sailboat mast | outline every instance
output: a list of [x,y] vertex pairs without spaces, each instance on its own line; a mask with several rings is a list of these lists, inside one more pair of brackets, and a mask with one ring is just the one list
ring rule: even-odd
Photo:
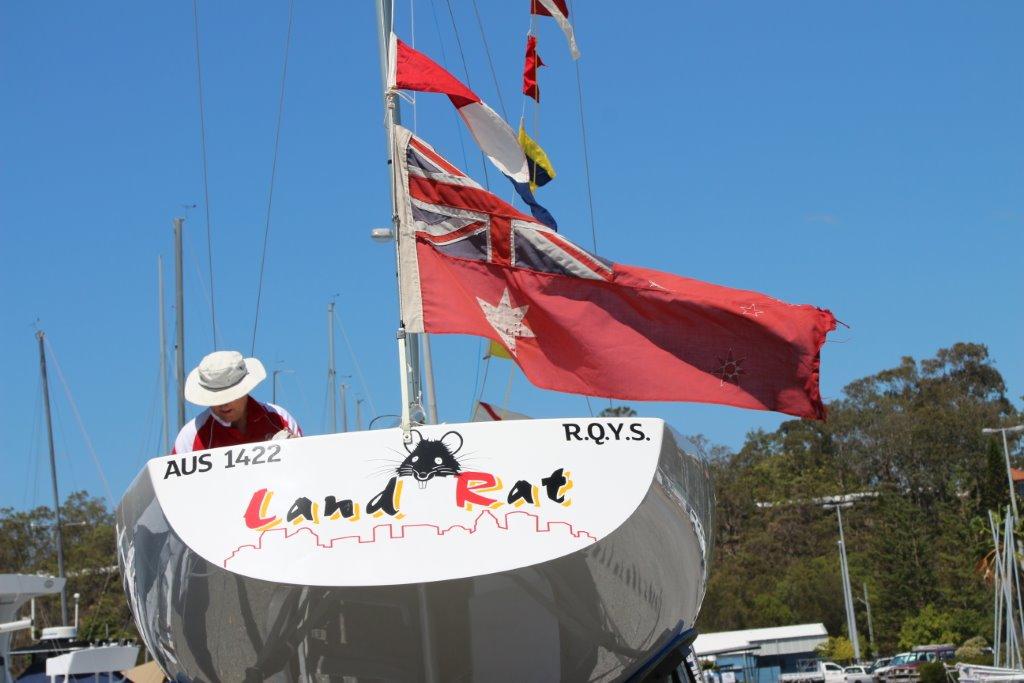
[[175,280],[176,336],[175,342],[177,386],[176,398],[177,406],[177,428],[179,429],[185,425],[184,389],[185,379],[184,346],[183,266],[182,242],[183,238],[183,218],[174,218]]
[[[54,503],[55,522],[55,534],[57,550],[58,574],[59,578],[65,578],[65,571],[60,503],[55,460],[55,452],[50,401],[48,386],[48,378],[46,365],[45,342],[44,331],[40,330],[36,334],[39,347],[41,380],[48,438],[52,491]],[[61,623],[65,625],[68,623],[66,586],[61,587]]]
[[[396,167],[393,157],[395,126],[401,123],[400,105],[396,94],[388,90],[388,72],[390,37],[393,21],[393,0],[377,0],[377,9],[379,52],[385,110],[385,119],[387,143],[387,160],[390,177],[392,216],[392,226],[395,236],[397,272],[401,284],[401,262],[398,256],[402,239],[394,184],[398,181]],[[400,322],[397,336],[401,382],[402,413],[401,426],[407,438],[411,438],[410,432],[414,407],[418,410],[419,403],[418,378],[419,374],[418,341],[415,335],[405,331],[404,322]],[[404,320],[401,291],[399,294],[399,304],[400,320]]]
[[335,302],[328,302],[327,313],[328,339],[328,387],[330,411],[330,418],[329,423],[330,433],[337,433],[337,427],[336,384],[336,376],[334,346],[334,312]]
[[170,443],[168,393],[167,362],[166,353],[166,326],[164,306],[165,299],[164,294],[163,264],[162,256],[158,256],[157,268],[158,280],[158,300],[159,334],[159,358],[162,413],[163,447],[163,453],[170,453]]
[[424,386],[426,393],[426,411],[428,423],[437,424],[438,420],[431,350],[429,334],[422,334],[423,355]]

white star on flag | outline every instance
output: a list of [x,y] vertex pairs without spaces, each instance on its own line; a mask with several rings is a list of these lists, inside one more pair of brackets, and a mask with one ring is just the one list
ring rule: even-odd
[[523,320],[528,310],[528,305],[517,307],[511,306],[509,289],[505,288],[498,305],[493,305],[478,297],[477,301],[481,307],[488,322],[500,336],[505,345],[512,354],[516,355],[516,338],[531,338],[535,337],[534,333],[524,324]]
[[741,310],[743,311],[743,315],[749,315],[755,317],[755,318],[761,316],[764,312],[762,309],[758,308],[756,303],[752,303],[748,305],[741,305]]

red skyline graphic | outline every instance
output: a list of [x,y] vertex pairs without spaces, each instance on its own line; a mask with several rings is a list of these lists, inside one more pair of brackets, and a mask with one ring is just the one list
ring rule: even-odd
[[244,550],[249,549],[258,551],[263,549],[263,539],[268,534],[284,534],[285,539],[307,532],[315,542],[318,548],[333,549],[336,542],[350,542],[355,541],[361,544],[375,543],[379,540],[405,540],[407,530],[426,529],[433,529],[437,536],[443,536],[454,531],[461,531],[472,535],[478,531],[482,520],[489,519],[493,524],[493,528],[509,532],[509,517],[519,515],[533,520],[533,532],[538,533],[553,533],[559,529],[573,538],[587,538],[596,543],[597,538],[592,534],[584,530],[577,531],[570,523],[562,521],[542,522],[538,516],[526,511],[513,510],[498,516],[490,509],[481,511],[475,518],[471,526],[455,524],[442,529],[440,525],[426,524],[405,524],[397,525],[393,523],[377,524],[371,528],[368,541],[359,534],[351,534],[330,538],[324,543],[315,529],[309,526],[302,526],[290,529],[286,527],[263,530],[254,544],[243,544],[230,553],[222,562],[222,566],[227,570],[228,563]]

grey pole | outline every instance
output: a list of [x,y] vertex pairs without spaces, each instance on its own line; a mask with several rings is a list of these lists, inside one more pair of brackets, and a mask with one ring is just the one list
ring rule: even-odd
[[422,335],[423,347],[423,371],[426,396],[426,410],[429,423],[434,424],[438,424],[438,419],[436,399],[430,342],[430,335],[426,333]]
[[877,653],[873,630],[873,625],[868,592],[868,588],[865,581],[863,584],[864,602],[866,609],[867,622],[869,633],[869,642],[872,654],[873,657],[877,657]]
[[[393,157],[395,126],[401,123],[400,104],[395,94],[388,91],[389,51],[391,30],[393,23],[393,0],[376,0],[380,65],[384,93],[387,139],[387,157],[389,169],[392,204],[392,226],[395,236],[396,258],[396,270],[399,276],[399,305],[400,321],[403,320],[401,282],[401,261],[399,257],[402,241],[397,203],[394,189],[396,185],[396,168]],[[397,334],[403,395],[402,417],[401,424],[407,444],[411,437],[410,426],[415,416],[421,413],[420,400],[418,341],[415,335],[407,334],[403,322],[401,322]],[[435,683],[439,678],[430,632],[430,621],[425,584],[418,584],[417,589],[420,601],[420,625],[424,678],[427,683]],[[356,400],[357,422],[361,430],[360,401]]]
[[356,425],[357,431],[361,431],[362,427],[361,406],[363,402],[363,399],[357,398],[355,403],[356,415]]
[[852,597],[852,590],[850,582],[849,570],[846,552],[844,533],[841,514],[841,505],[837,504],[836,507],[840,538],[840,552],[841,566],[844,584],[844,595],[847,614],[848,630],[853,648],[855,660],[859,662],[861,658],[859,643]]
[[184,395],[185,373],[184,348],[184,321],[183,272],[183,254],[182,250],[183,230],[184,218],[174,218],[175,277],[176,336],[175,346],[176,358],[177,393],[176,397],[177,409],[177,426],[179,430],[185,425],[185,408]]
[[[45,338],[44,332],[40,330],[36,332],[39,348],[41,379],[48,440],[52,490],[54,504],[56,548],[57,552],[58,574],[59,578],[65,578],[65,568],[63,546],[62,525],[55,456],[50,400],[48,388],[48,378],[46,365]],[[61,591],[61,611],[62,625],[68,625],[66,582]]]
[[[376,0],[380,65],[384,97],[387,144],[387,156],[392,192],[392,228],[395,236],[396,258],[396,267],[399,277],[399,311],[401,320],[403,315],[401,289],[401,261],[399,257],[402,241],[396,195],[394,191],[396,179],[396,166],[392,158],[395,127],[401,124],[401,111],[400,102],[395,93],[388,90],[389,49],[393,15],[393,0]],[[410,422],[423,421],[420,378],[419,347],[418,334],[407,333],[401,322],[397,335],[401,368],[402,387],[405,392],[403,410],[403,429],[408,429]]]
[[343,382],[340,385],[340,391],[342,423],[342,432],[349,432],[347,409],[347,395],[346,397],[347,384]]
[[328,303],[327,312],[328,338],[328,385],[330,416],[329,423],[330,433],[337,433],[337,415],[336,396],[337,392],[334,347],[334,309],[335,305],[333,301]]
[[1013,427],[989,428],[982,429],[982,433],[989,434],[1001,433],[1004,449],[1004,454],[1012,507],[1014,519],[1019,519],[1018,510],[1012,475],[1012,471],[1008,447],[1007,432],[1011,432],[1015,433],[1024,431],[1024,425],[1018,425]]
[[158,256],[158,305],[159,327],[159,343],[160,383],[161,389],[163,444],[164,453],[171,453],[171,438],[169,426],[168,387],[166,345],[166,327],[164,303],[165,302],[164,291],[163,269],[162,256]]

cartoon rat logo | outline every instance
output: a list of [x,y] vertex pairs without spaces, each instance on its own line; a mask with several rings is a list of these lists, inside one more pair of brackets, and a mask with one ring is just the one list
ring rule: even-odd
[[420,489],[425,488],[428,481],[435,477],[447,477],[459,475],[462,470],[455,456],[463,446],[463,438],[457,432],[451,431],[445,434],[438,440],[424,438],[418,430],[411,430],[412,440],[404,446],[409,454],[396,469],[398,476],[410,476],[415,478]]

